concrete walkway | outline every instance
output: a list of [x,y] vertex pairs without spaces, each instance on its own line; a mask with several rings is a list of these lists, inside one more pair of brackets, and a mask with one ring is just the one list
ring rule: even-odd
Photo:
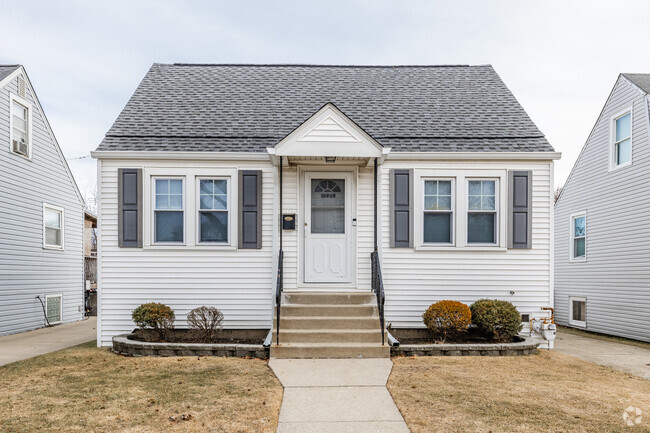
[[630,345],[583,336],[568,333],[558,330],[555,342],[554,350],[560,353],[566,354],[574,357],[635,375],[650,379],[650,349],[646,349]]
[[284,387],[284,393],[277,433],[408,433],[409,430],[386,387],[386,383],[392,368],[390,359],[271,359],[270,366]]
[[86,320],[54,326],[16,334],[0,337],[0,366],[52,352],[91,341],[96,340],[96,317],[92,317]]

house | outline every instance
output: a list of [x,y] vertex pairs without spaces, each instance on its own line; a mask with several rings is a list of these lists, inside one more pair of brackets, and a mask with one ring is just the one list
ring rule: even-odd
[[97,286],[97,216],[86,209],[84,213],[84,256],[85,306],[85,314],[92,316],[97,316],[96,292]]
[[[553,161],[559,157],[491,66],[367,66],[236,65],[154,64],[92,156],[98,159],[99,195],[99,293],[98,344],[108,346],[113,336],[133,330],[130,311],[143,302],[158,301],[172,306],[181,327],[188,310],[202,304],[218,306],[224,313],[226,329],[280,329],[274,340],[294,348],[303,356],[314,356],[319,347],[344,339],[348,346],[382,346],[381,313],[375,294],[385,288],[384,323],[394,329],[423,328],[422,312],[436,300],[453,299],[468,303],[487,297],[511,300],[522,314],[522,322],[547,315],[552,303],[552,232]],[[368,355],[356,347],[338,354]]]
[[83,212],[84,202],[24,68],[19,65],[1,65],[0,71],[0,205],[0,335],[15,333],[55,324],[76,321],[83,318]]
[[650,342],[650,248],[647,252],[644,247],[650,244],[650,232],[646,228],[645,198],[650,196],[650,151],[649,130],[650,74],[620,74],[567,180],[555,207],[555,303],[558,323],[595,332]]

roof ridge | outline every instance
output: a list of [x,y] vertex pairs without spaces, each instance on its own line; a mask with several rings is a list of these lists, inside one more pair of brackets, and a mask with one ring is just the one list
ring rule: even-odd
[[481,65],[455,64],[423,65],[348,65],[334,64],[328,65],[324,64],[280,63],[276,64],[262,63],[199,63],[154,63],[154,65],[163,66],[176,66],[199,67],[206,67],[210,66],[221,67],[302,67],[325,68],[406,68],[462,68],[485,67],[492,67],[488,64]]

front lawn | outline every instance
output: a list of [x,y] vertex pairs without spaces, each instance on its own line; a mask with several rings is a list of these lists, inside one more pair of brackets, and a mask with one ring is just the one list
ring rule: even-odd
[[263,360],[252,359],[206,357],[134,358],[122,357],[89,343],[77,347],[0,367],[0,431],[4,433],[15,432],[177,432],[275,432],[282,396],[282,387]]
[[[606,432],[650,432],[650,381],[554,352],[542,351],[538,355],[518,357],[408,357],[394,358],[394,366],[388,382],[388,387],[397,405],[413,433],[436,432],[531,432],[583,432],[587,433]],[[642,423],[631,427],[625,426],[622,413],[630,406],[637,407],[643,411]]]

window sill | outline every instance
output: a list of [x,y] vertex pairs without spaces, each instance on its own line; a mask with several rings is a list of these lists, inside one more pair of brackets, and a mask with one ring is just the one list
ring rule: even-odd
[[184,244],[154,244],[148,245],[143,248],[144,249],[172,250],[184,251],[189,250],[222,250],[220,251],[229,250],[237,250],[237,247],[233,245],[207,244],[186,245]]
[[15,156],[19,157],[28,161],[32,162],[32,160],[31,156],[27,156],[13,151],[14,150],[9,150],[9,153]]
[[64,247],[45,245],[44,244],[43,249],[48,250],[60,251],[64,251]]
[[611,172],[615,171],[628,167],[632,166],[632,162],[630,160],[630,162],[618,165],[610,166],[608,171]]
[[477,251],[506,252],[508,248],[497,246],[488,246],[484,245],[470,246],[441,245],[440,245],[422,245],[415,247],[415,251],[447,251],[445,252],[454,251]]
[[572,326],[581,328],[586,329],[586,322],[575,321],[569,320],[569,325]]
[[572,263],[585,263],[587,262],[586,258],[572,258],[574,259],[569,259],[569,262]]

